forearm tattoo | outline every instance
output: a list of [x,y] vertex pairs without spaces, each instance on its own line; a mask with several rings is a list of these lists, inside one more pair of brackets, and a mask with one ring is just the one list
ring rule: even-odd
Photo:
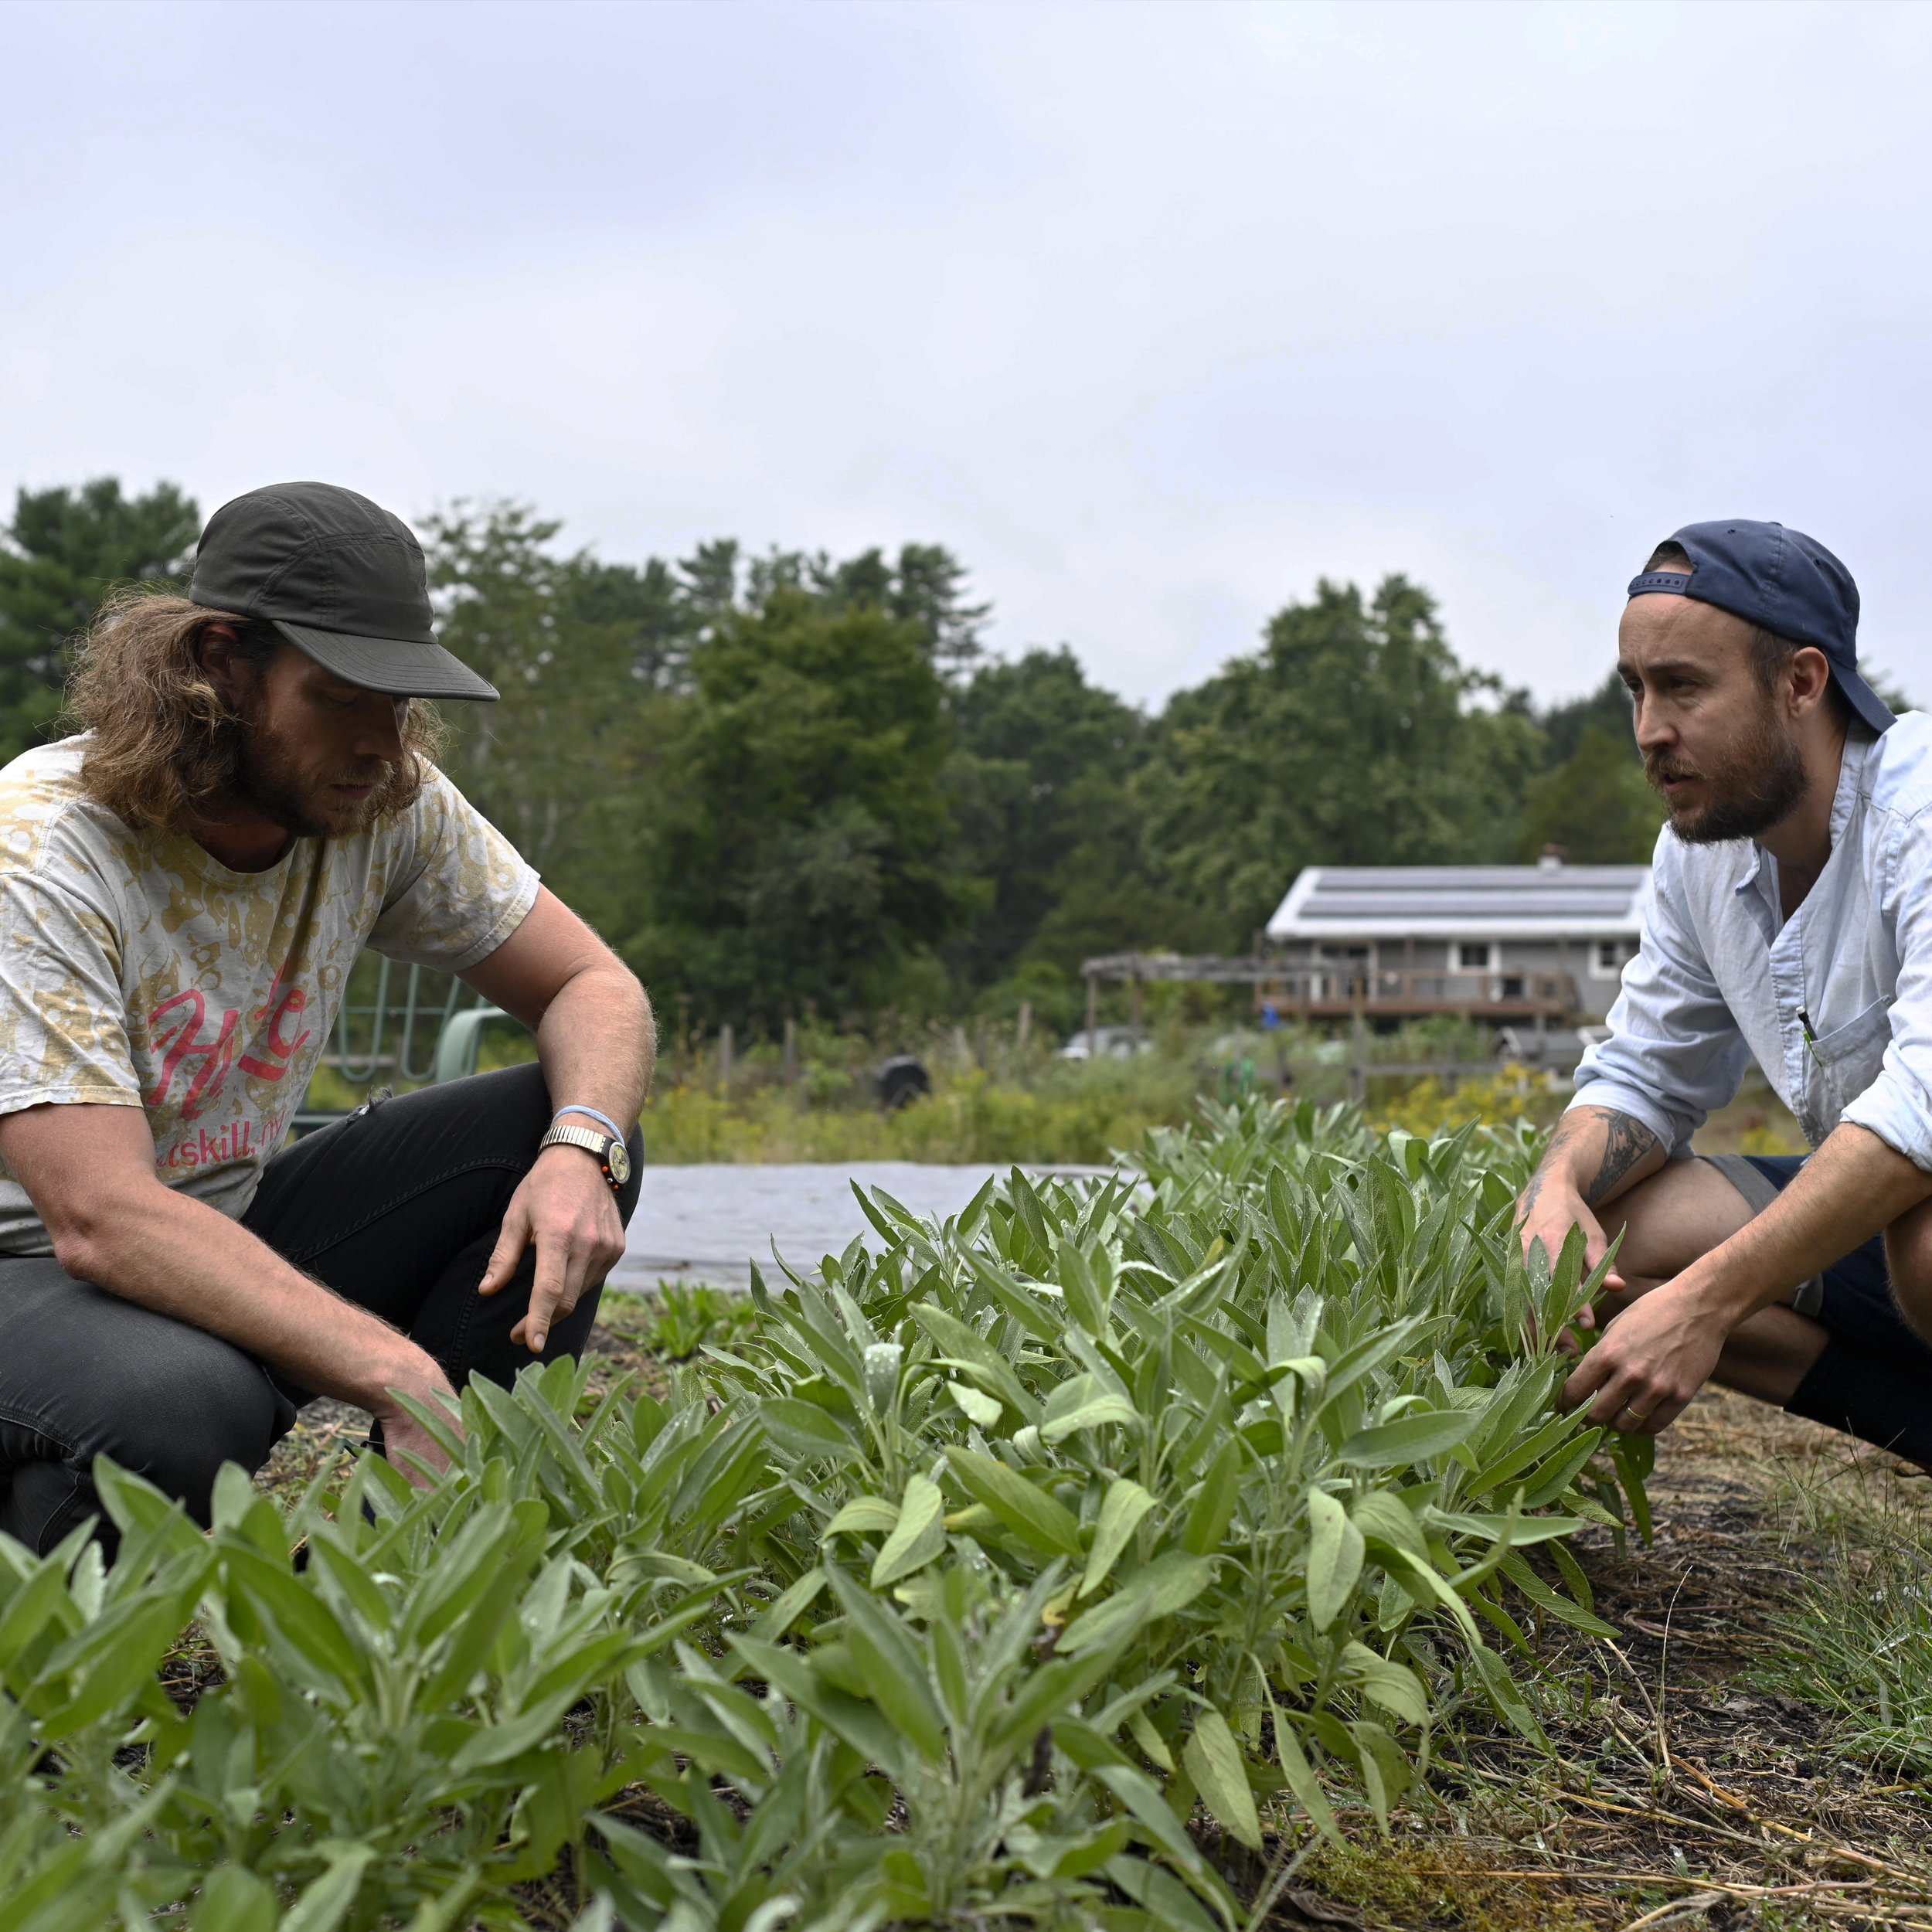
[[[1605,1150],[1595,1176],[1583,1188],[1583,1198],[1591,1207],[1601,1204],[1660,1142],[1656,1135],[1635,1117],[1613,1110],[1604,1110]],[[1569,1144],[1577,1137],[1580,1123],[1577,1115],[1566,1115],[1557,1127],[1543,1160],[1522,1198],[1521,1211],[1525,1216],[1535,1207],[1546,1178]]]
[[1634,1117],[1612,1111],[1607,1117],[1605,1151],[1597,1174],[1584,1189],[1584,1199],[1592,1207],[1600,1204],[1620,1185],[1630,1172],[1661,1145],[1657,1136]]

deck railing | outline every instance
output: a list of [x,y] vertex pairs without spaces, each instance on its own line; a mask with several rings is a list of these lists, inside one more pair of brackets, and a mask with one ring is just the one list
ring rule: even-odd
[[1349,960],[1293,964],[1264,956],[1243,957],[1132,953],[1100,956],[1084,961],[1091,1019],[1092,996],[1103,979],[1128,984],[1138,1016],[1138,987],[1148,981],[1171,980],[1250,984],[1257,1006],[1271,1004],[1283,1017],[1338,1019],[1355,1014],[1390,1019],[1454,1014],[1500,1021],[1565,1019],[1581,1011],[1575,978],[1569,973],[1509,969],[1378,968]]

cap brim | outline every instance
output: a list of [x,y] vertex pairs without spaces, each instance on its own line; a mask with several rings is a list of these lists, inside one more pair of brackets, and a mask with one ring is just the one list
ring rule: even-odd
[[1831,674],[1856,715],[1875,732],[1882,734],[1896,721],[1894,714],[1855,670],[1849,670],[1833,664]]
[[347,682],[388,696],[490,702],[500,699],[498,689],[438,644],[430,641],[373,638],[323,630],[277,619],[274,628],[318,663]]

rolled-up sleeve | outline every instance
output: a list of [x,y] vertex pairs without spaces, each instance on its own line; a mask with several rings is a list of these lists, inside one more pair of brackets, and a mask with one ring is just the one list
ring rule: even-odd
[[1901,822],[1887,862],[1880,911],[1893,931],[1899,961],[1895,995],[1889,1012],[1890,1036],[1876,1079],[1843,1109],[1842,1120],[1865,1128],[1923,1170],[1932,1172],[1932,832],[1922,814]]
[[1707,962],[1694,925],[1687,915],[1676,872],[1674,844],[1667,832],[1661,837],[1653,869],[1651,901],[1640,951],[1625,968],[1620,992],[1607,1018],[1611,1038],[1586,1051],[1576,1073],[1577,1095],[1570,1105],[1606,1107],[1631,1115],[1655,1134],[1674,1159],[1688,1155],[1691,1138],[1712,1111],[1734,1098],[1750,1059],[1749,1050]]

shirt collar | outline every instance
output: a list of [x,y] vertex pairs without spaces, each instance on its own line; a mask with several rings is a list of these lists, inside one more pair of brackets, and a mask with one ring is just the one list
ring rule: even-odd
[[1860,792],[1864,767],[1876,740],[1865,737],[1854,730],[1848,732],[1842,755],[1841,770],[1830,820],[1830,838],[1834,851],[1838,845]]
[[[1837,851],[1859,794],[1863,768],[1874,740],[1849,732],[1842,750],[1839,774],[1828,827],[1832,850]],[[1733,893],[1742,894],[1755,887],[1764,879],[1761,895],[1769,902],[1771,889],[1766,872],[1764,849],[1754,839],[1749,841],[1749,862],[1733,886]]]

